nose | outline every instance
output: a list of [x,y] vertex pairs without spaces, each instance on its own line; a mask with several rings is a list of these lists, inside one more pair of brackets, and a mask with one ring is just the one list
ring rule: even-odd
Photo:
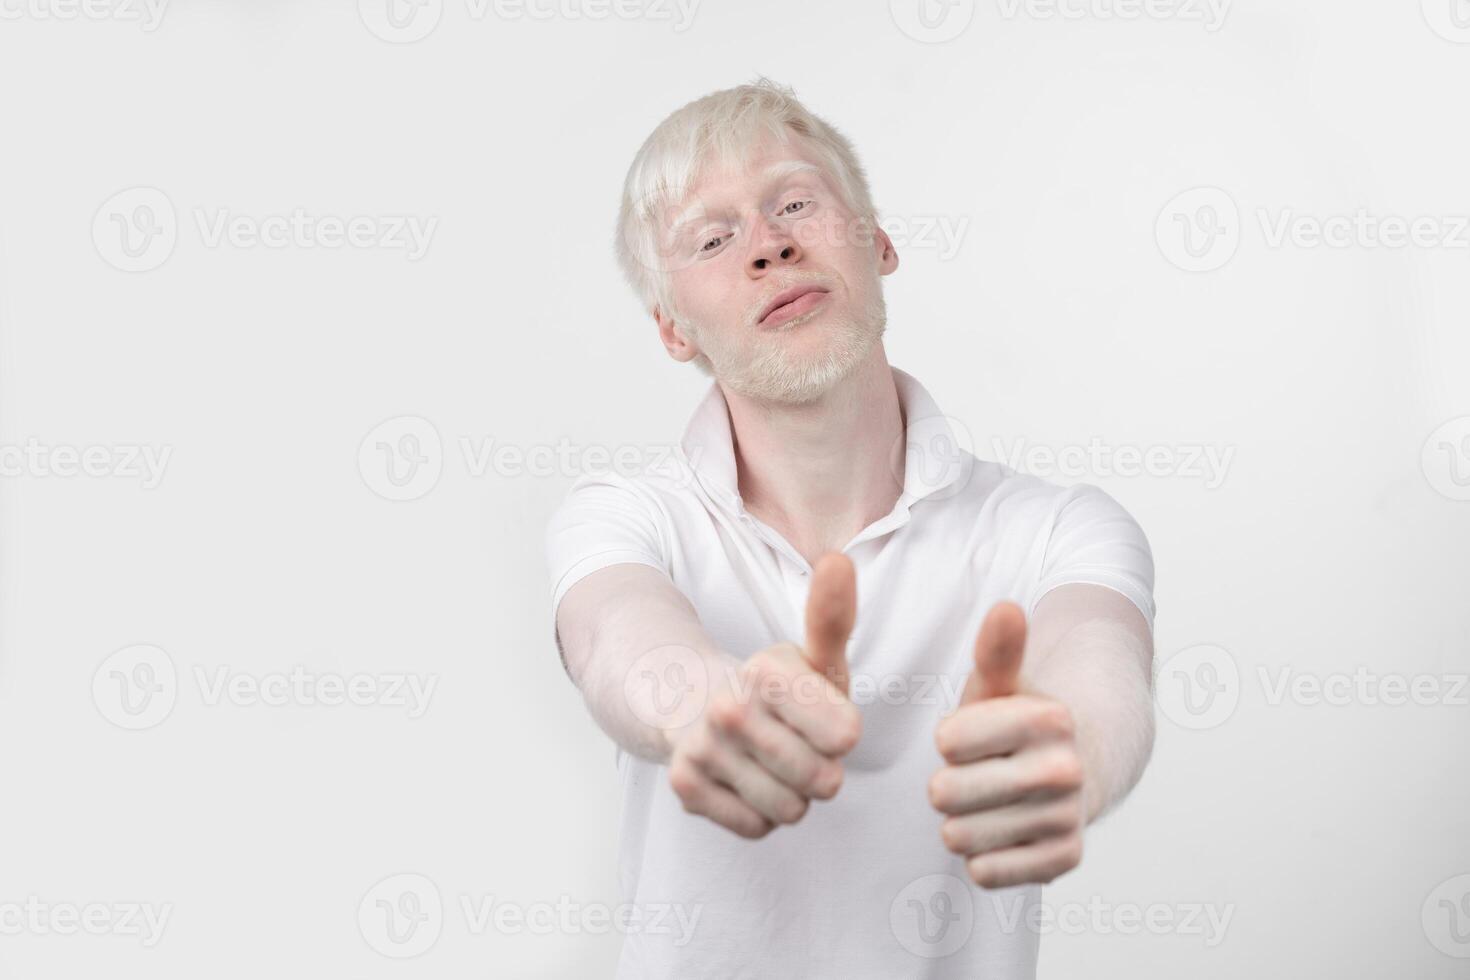
[[759,223],[754,232],[747,260],[747,268],[752,276],[764,275],[772,266],[793,265],[801,261],[803,254],[801,247],[787,226],[778,221],[768,219]]

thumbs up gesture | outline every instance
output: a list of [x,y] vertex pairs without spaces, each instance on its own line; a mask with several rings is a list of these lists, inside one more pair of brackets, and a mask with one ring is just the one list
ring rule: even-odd
[[946,764],[929,780],[929,802],[945,816],[940,833],[947,848],[965,857],[969,876],[982,887],[996,888],[1032,882],[1048,882],[1080,863],[1084,823],[1083,768],[1077,749],[1072,714],[1064,703],[1024,688],[1019,679],[1027,629],[1023,611],[1013,603],[1001,602],[988,611],[974,645],[974,669],[967,682],[959,706],[936,726],[936,744]]
[[762,838],[777,825],[795,823],[805,815],[811,799],[831,799],[844,779],[840,759],[858,743],[862,716],[848,698],[849,677],[846,648],[856,617],[855,571],[848,557],[830,552],[815,565],[807,604],[805,644],[781,643],[755,653],[740,665],[732,683],[712,694],[701,717],[675,736],[669,766],[669,782],[688,812],[702,815],[746,838]]

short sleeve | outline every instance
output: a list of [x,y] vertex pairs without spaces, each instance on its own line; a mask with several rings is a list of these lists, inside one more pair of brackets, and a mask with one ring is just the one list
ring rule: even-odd
[[1109,495],[1094,485],[1080,484],[1068,489],[1054,512],[1037,584],[1031,595],[1027,608],[1028,616],[1046,593],[1062,585],[1080,583],[1101,585],[1121,593],[1137,606],[1152,631],[1155,614],[1154,588],[1154,565],[1150,546],[1141,527],[1127,511]]
[[594,571],[619,563],[640,563],[669,572],[669,560],[662,512],[646,487],[614,473],[584,474],[574,484],[550,520],[545,533],[545,549],[551,587],[551,611],[554,634],[557,606],[571,586]]

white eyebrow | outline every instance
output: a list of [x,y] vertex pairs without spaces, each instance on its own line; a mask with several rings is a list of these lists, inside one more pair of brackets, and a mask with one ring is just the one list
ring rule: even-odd
[[[798,174],[809,173],[820,176],[823,170],[818,166],[803,160],[787,160],[774,163],[765,169],[761,176],[769,185]],[[702,203],[695,203],[680,213],[671,224],[670,233],[671,238],[677,238],[687,226],[704,218],[706,213]]]

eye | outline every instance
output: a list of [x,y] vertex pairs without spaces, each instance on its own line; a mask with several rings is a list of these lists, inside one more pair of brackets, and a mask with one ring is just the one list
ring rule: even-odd
[[782,211],[783,214],[792,214],[797,212],[788,210],[794,206],[801,206],[801,210],[806,210],[810,204],[815,203],[810,201],[803,201],[799,200],[788,203]]
[[707,252],[711,250],[710,246],[722,241],[722,237],[718,236],[707,241],[699,250],[701,252]]

